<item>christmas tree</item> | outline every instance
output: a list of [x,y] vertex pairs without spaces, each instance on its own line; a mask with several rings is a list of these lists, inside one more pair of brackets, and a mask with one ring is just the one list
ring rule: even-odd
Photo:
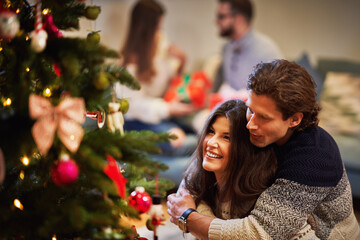
[[123,116],[129,107],[126,99],[115,99],[112,86],[117,82],[133,89],[139,89],[140,85],[123,67],[108,63],[110,59],[118,59],[118,53],[100,44],[98,32],[93,31],[82,38],[74,38],[64,37],[62,31],[79,30],[79,18],[85,18],[95,21],[100,11],[100,7],[87,4],[80,0],[44,0],[31,3],[25,0],[4,1],[0,5],[0,135],[0,239],[135,239],[139,237],[131,224],[131,219],[139,218],[139,214],[147,210],[149,202],[134,202],[133,190],[138,186],[144,187],[149,194],[163,194],[173,187],[173,183],[165,179],[156,179],[158,171],[166,170],[167,166],[153,159],[151,155],[160,153],[159,142],[167,142],[171,136],[165,133],[156,134],[150,131],[132,132],[123,131]]

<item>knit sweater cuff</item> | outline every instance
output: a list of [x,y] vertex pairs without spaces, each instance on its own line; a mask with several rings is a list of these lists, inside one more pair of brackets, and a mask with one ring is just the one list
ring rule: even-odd
[[221,228],[224,220],[218,219],[220,218],[216,218],[210,223],[209,232],[208,234],[209,240],[215,239],[213,240],[220,239],[221,239]]

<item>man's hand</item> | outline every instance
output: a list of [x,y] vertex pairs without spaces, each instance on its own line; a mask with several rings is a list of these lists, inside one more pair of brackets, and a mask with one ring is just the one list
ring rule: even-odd
[[170,221],[175,224],[178,225],[178,220],[181,215],[189,208],[196,208],[194,200],[187,190],[183,188],[179,188],[178,192],[173,194],[170,194],[167,198],[167,203],[168,209],[167,211],[170,216]]

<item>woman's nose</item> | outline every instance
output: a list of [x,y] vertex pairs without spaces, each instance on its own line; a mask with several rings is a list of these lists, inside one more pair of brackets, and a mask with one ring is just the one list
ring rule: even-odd
[[217,147],[218,145],[216,136],[215,135],[209,139],[207,144],[208,146]]

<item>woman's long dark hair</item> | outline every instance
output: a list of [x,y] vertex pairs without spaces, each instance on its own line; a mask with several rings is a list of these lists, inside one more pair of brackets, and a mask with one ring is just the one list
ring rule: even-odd
[[[203,201],[209,205],[216,216],[221,218],[221,203],[229,199],[225,196],[230,196],[231,205],[230,210],[231,217],[244,217],[248,215],[253,208],[257,199],[262,192],[273,183],[277,165],[277,161],[274,153],[272,147],[258,148],[251,144],[250,139],[249,132],[246,127],[247,122],[246,117],[247,108],[244,102],[238,99],[234,99],[225,102],[212,111],[205,124],[200,135],[196,151],[193,156],[192,162],[186,170],[184,178],[185,182],[185,186],[195,198],[196,205]],[[207,171],[202,167],[203,157],[203,142],[210,128],[215,121],[219,116],[224,116],[229,120],[230,136],[230,150],[229,159],[224,178],[224,187],[218,189],[215,173]]]
[[165,11],[163,7],[160,4],[153,0],[140,0],[134,7],[131,14],[130,24],[126,40],[121,52],[123,56],[123,64],[126,65],[131,62],[135,62],[137,66],[137,72],[136,74],[140,81],[147,82],[156,74],[153,64],[153,60],[156,50],[155,34],[158,28],[160,18],[164,15]]

